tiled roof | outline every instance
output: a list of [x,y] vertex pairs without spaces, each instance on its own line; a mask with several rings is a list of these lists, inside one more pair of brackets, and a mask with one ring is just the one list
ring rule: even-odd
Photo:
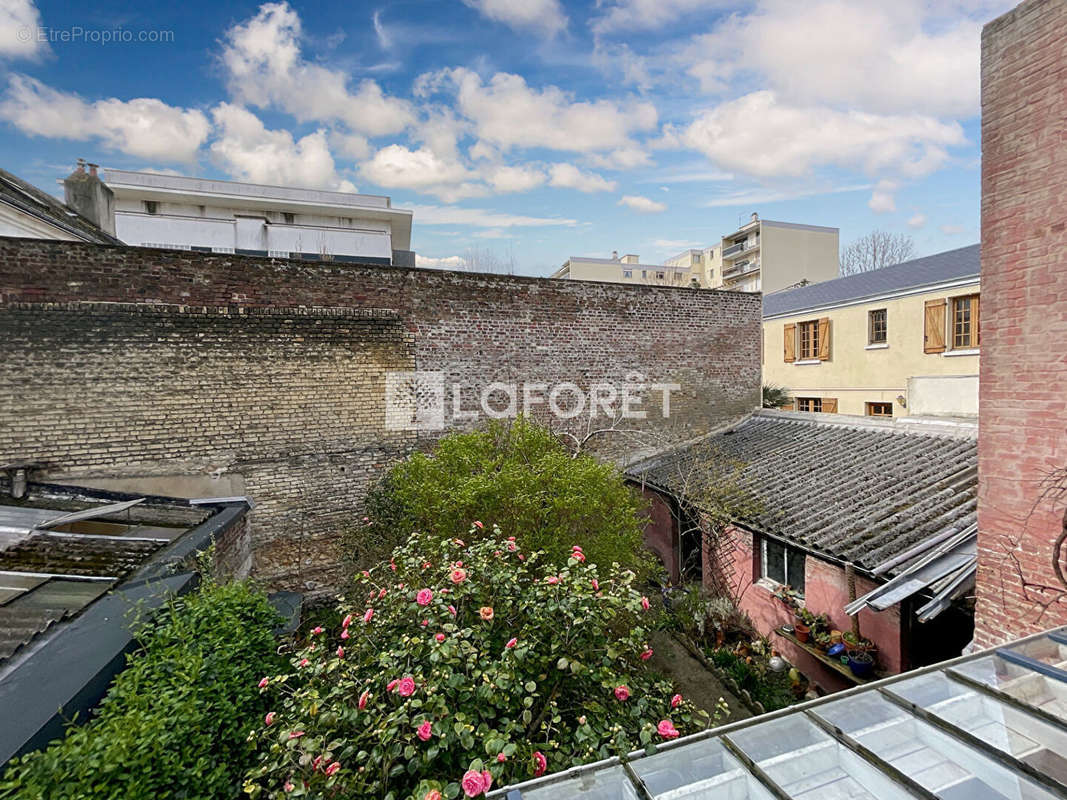
[[794,289],[785,290],[765,295],[763,302],[763,316],[767,317],[804,311],[847,302],[860,300],[970,277],[977,277],[980,273],[980,246],[976,244],[872,271],[838,278]]
[[699,507],[703,488],[725,475],[734,476],[737,486],[756,499],[749,515],[734,520],[755,531],[797,543],[819,554],[846,561],[869,570],[939,535],[963,529],[975,522],[977,502],[977,441],[973,425],[937,426],[866,418],[784,412],[760,412],[729,431],[713,434],[694,444],[630,467],[629,477],[677,494],[684,485],[689,498]]
[[101,244],[123,244],[120,240],[102,230],[93,223],[75,212],[56,198],[8,172],[0,168],[0,202],[5,202],[19,209],[23,212],[69,232],[83,241]]

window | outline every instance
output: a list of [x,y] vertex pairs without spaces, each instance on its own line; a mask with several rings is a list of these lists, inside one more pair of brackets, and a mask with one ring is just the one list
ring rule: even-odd
[[624,278],[632,278],[632,271],[630,270],[625,270],[623,273]]
[[887,340],[887,309],[878,309],[869,312],[869,344],[884,344]]
[[796,398],[797,410],[807,412],[822,412],[822,402],[821,398]]
[[657,272],[656,274],[656,278],[660,280],[662,280],[666,278],[665,272]]
[[952,349],[971,349],[979,347],[979,295],[974,295],[952,298]]
[[295,213],[287,212],[283,212],[283,220],[285,224],[294,224],[295,220]]
[[646,270],[642,270],[642,278],[647,278],[647,272]]
[[891,402],[866,402],[866,415],[874,417],[893,417],[893,406]]
[[156,201],[144,201],[145,212],[148,214],[153,215],[157,214],[158,208]]
[[764,538],[761,542],[761,578],[770,580],[778,584],[788,585],[802,596],[805,592],[805,557],[804,553],[781,543]]
[[798,324],[799,334],[799,356],[801,360],[817,359],[819,354],[819,328],[817,320],[816,321],[804,322]]

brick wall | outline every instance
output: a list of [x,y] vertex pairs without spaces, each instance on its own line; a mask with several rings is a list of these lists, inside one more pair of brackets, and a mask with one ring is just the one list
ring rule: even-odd
[[[441,434],[386,430],[384,404],[385,373],[397,370],[441,371],[446,385],[459,384],[465,410],[489,382],[623,384],[639,372],[647,382],[676,383],[669,420],[662,420],[658,403],[646,402],[648,418],[625,426],[642,427],[662,443],[688,438],[741,417],[759,404],[760,297],[704,291],[319,263],[0,238],[0,338],[6,349],[0,364],[0,463],[29,460],[43,465],[34,477],[175,495],[247,493],[258,503],[249,523],[255,550],[254,571],[273,585],[329,584],[336,577],[338,532],[359,520],[365,488],[389,463]],[[596,439],[603,454],[617,456],[634,447],[632,438],[615,434]],[[590,424],[584,414],[570,423],[577,431]]]
[[[1051,567],[1053,541],[1059,532],[1064,508],[1039,501],[1042,480],[1049,471],[1067,466],[1067,394],[1067,105],[1067,4],[1060,0],[1029,0],[985,27],[982,43],[982,275],[979,470],[979,565],[976,618],[976,641],[988,645],[1067,622],[1067,602],[1056,599],[1065,587],[1058,586]],[[1051,589],[1026,588],[1024,581]]]

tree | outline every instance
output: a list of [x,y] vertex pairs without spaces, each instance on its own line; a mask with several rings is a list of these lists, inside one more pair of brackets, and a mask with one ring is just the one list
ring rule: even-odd
[[346,532],[346,551],[357,569],[378,562],[416,530],[442,540],[464,535],[471,520],[477,518],[508,531],[520,532],[531,549],[544,550],[552,563],[566,564],[572,544],[581,544],[590,560],[605,567],[617,562],[643,578],[650,574],[654,561],[643,545],[644,501],[625,481],[616,467],[583,453],[573,454],[551,430],[521,417],[511,422],[495,421],[483,430],[453,433],[441,439],[431,454],[417,453],[395,465],[367,495],[365,524]]
[[840,271],[842,275],[850,275],[874,270],[906,261],[915,257],[915,247],[913,238],[906,234],[875,230],[854,241],[842,251],[840,262]]
[[494,787],[658,744],[708,726],[712,721],[645,668],[650,630],[644,617],[650,601],[633,588],[633,573],[595,565],[575,546],[564,565],[551,565],[528,548],[525,535],[509,536],[476,522],[458,539],[437,540],[416,534],[386,562],[358,577],[352,601],[340,603],[341,624],[315,630],[286,673],[265,676],[263,691],[272,704],[254,736],[261,762],[248,773],[245,789],[253,798],[283,800],[295,788],[302,798],[433,798],[480,797]]
[[788,389],[783,387],[772,384],[767,384],[762,387],[762,407],[766,409],[777,409],[792,403],[792,398]]

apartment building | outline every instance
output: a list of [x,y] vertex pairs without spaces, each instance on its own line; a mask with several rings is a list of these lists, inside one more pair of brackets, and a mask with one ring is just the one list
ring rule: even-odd
[[839,229],[826,227],[761,219],[757,213],[753,213],[748,221],[731,233],[722,237],[719,258],[722,266],[709,272],[706,285],[711,288],[769,293],[806,283],[816,283],[839,277]]
[[[106,168],[103,177],[107,203],[87,211],[91,215],[110,203],[115,235],[125,243],[132,245],[316,260],[354,261],[385,265],[414,266],[414,255],[411,251],[412,211],[392,208],[390,197],[177,176]],[[89,164],[93,178],[97,168]]]
[[683,287],[704,285],[701,282],[702,271],[689,264],[642,264],[638,255],[630,254],[620,257],[614,251],[611,258],[597,258],[572,256],[549,278],[605,282],[647,284]]
[[688,249],[663,261],[666,266],[682,268],[687,268],[691,276],[697,277],[702,287],[710,287],[715,275],[721,273],[721,246],[715,245],[700,249]]
[[795,401],[790,408],[800,411],[877,416],[977,416],[980,337],[980,259],[978,244],[884,268],[764,296],[764,383],[786,387]]

